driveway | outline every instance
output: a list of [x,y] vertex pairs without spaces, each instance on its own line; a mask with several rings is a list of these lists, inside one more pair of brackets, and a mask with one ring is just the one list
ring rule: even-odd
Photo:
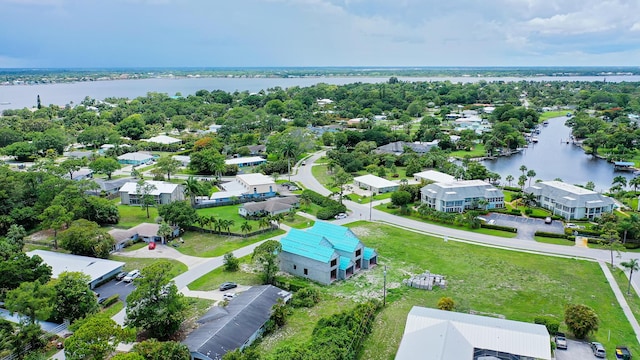
[[116,253],[116,255],[121,256],[139,258],[160,258],[173,259],[183,263],[190,269],[191,269],[207,261],[207,258],[196,257],[182,254],[177,250],[167,245],[157,244],[155,250],[149,250],[146,246],[139,249],[127,252],[121,251]]
[[98,293],[99,293],[101,298],[107,298],[117,294],[119,295],[119,299],[126,305],[126,299],[129,294],[136,288],[132,281],[130,284],[123,281],[118,281],[114,279],[93,290]]
[[514,227],[518,229],[516,239],[530,240],[534,240],[534,235],[536,231],[541,231],[562,234],[564,231],[564,226],[562,221],[555,220],[550,224],[545,224],[544,219],[528,218],[519,216],[496,213],[491,213],[484,217],[488,221],[494,220],[496,225]]
[[596,359],[592,353],[591,349],[589,344],[585,342],[581,342],[574,340],[567,339],[567,350],[556,350],[555,352],[556,360],[577,360],[592,359]]

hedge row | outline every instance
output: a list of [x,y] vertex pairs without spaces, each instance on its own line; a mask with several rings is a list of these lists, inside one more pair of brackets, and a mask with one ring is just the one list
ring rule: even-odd
[[576,229],[566,228],[564,231],[566,236],[567,235],[573,235],[575,230],[576,231],[577,231],[579,235],[584,236],[594,236],[598,237],[601,235],[601,231],[596,230],[584,229]]
[[308,189],[306,189],[302,192],[301,197],[309,199],[313,203],[322,207],[315,216],[321,220],[325,220],[333,218],[336,215],[343,212],[346,212],[346,206],[345,206],[337,201],[313,191]]
[[506,190],[519,193],[523,191],[522,190],[520,187],[515,187],[505,186],[504,185],[503,190]]
[[119,301],[119,296],[120,295],[116,294],[108,298],[101,304],[103,308],[106,308],[114,304]]
[[541,236],[551,238],[560,238],[567,239],[567,235],[563,234],[553,233],[542,231],[536,231],[535,234],[535,236]]
[[481,223],[481,228],[492,229],[496,230],[500,230],[510,232],[517,233],[517,228],[506,226],[497,225],[493,224]]

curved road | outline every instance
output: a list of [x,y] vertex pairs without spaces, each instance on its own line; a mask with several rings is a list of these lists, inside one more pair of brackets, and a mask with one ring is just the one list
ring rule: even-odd
[[[368,219],[411,230],[450,240],[479,244],[481,245],[555,256],[575,258],[599,262],[607,279],[618,301],[634,330],[640,344],[640,325],[631,312],[622,292],[615,281],[606,263],[610,262],[611,256],[610,252],[605,250],[549,244],[528,240],[505,238],[453,229],[389,214],[351,201],[345,200],[344,203],[352,213],[349,218],[336,222],[341,223],[351,222],[362,219]],[[315,153],[306,159],[306,165],[301,167],[299,162],[293,170],[297,173],[291,177],[293,181],[298,181],[307,188],[324,195],[332,193],[322,185],[312,174],[311,170],[317,160],[326,153],[322,151]],[[634,258],[640,258],[640,254],[624,252],[618,258],[614,253],[614,264]],[[640,294],[640,276],[634,276],[632,283],[636,293]]]

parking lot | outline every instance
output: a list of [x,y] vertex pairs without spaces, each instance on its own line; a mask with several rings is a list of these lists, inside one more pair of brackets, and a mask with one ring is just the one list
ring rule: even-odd
[[135,288],[134,282],[128,283],[114,279],[94,289],[102,298],[107,298],[112,296],[118,294],[121,301],[126,303],[126,298]]
[[528,218],[518,216],[495,213],[491,213],[484,217],[488,222],[493,220],[495,225],[514,227],[518,229],[517,239],[533,240],[536,231],[541,231],[560,234],[564,232],[564,226],[562,221],[553,220],[551,224],[545,224],[544,219]]
[[588,343],[584,342],[580,342],[573,340],[567,339],[567,350],[556,350],[555,355],[557,360],[575,360],[594,359],[598,359],[593,355]]

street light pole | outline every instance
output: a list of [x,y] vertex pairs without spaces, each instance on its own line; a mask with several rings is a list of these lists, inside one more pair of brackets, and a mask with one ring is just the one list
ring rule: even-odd
[[370,202],[369,221],[372,221],[372,206],[374,195],[373,196],[373,191],[370,190]]
[[383,273],[384,277],[383,294],[383,306],[386,306],[386,281],[387,271],[387,267],[385,264]]

